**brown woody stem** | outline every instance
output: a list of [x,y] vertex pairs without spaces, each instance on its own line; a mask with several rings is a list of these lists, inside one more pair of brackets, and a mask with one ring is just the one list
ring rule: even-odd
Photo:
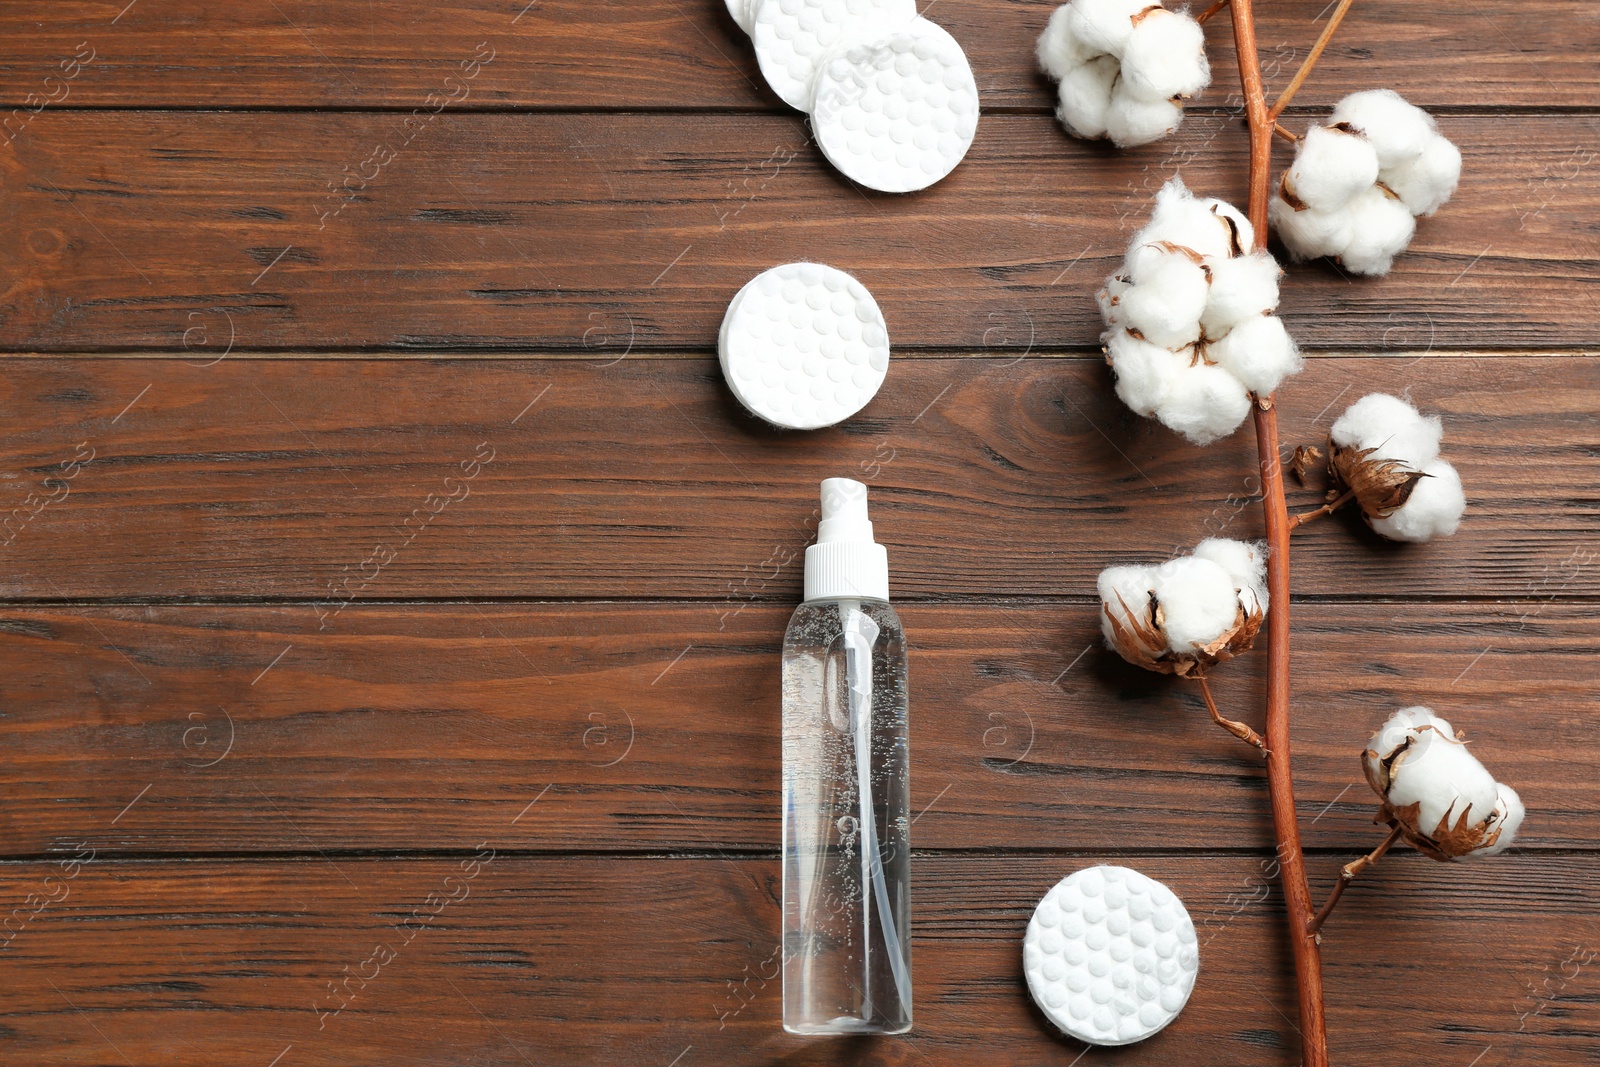
[[1287,87],[1268,113],[1270,119],[1275,120],[1280,116],[1290,101],[1303,84],[1320,58],[1354,0],[1341,0],[1307,57]]
[[[1276,405],[1268,398],[1256,404],[1253,412],[1262,485],[1262,503],[1268,543],[1268,675],[1266,721],[1267,776],[1296,982],[1303,1067],[1329,1067],[1320,945],[1306,927],[1313,915],[1293,792],[1290,735],[1290,529],[1280,452]],[[1247,213],[1253,227],[1256,249],[1266,249],[1268,235],[1267,218],[1274,119],[1266,104],[1253,16],[1253,0],[1231,0],[1231,14],[1248,124],[1250,152]]]
[[1282,139],[1292,143],[1296,143],[1300,140],[1299,136],[1295,134],[1282,125],[1275,122],[1273,128],[1273,133]]
[[1354,490],[1349,490],[1340,496],[1317,509],[1292,516],[1289,520],[1289,527],[1291,531],[1306,523],[1322,516],[1330,514],[1354,498],[1355,494]]
[[1196,21],[1203,24],[1211,18],[1222,11],[1227,5],[1230,0],[1214,0],[1216,1],[1204,10],[1196,17]]
[[1259,734],[1245,723],[1223,717],[1219,712],[1210,689],[1208,681],[1204,674],[1193,675],[1199,683],[1205,703],[1212,719],[1216,724],[1240,739],[1260,749],[1265,753],[1265,745]]
[[1370,853],[1346,865],[1341,869],[1340,878],[1332,890],[1328,899],[1317,913],[1307,924],[1307,932],[1313,937],[1318,937],[1322,926],[1339,901],[1348,885],[1366,868],[1379,860],[1401,836],[1402,828],[1396,824],[1383,842]]

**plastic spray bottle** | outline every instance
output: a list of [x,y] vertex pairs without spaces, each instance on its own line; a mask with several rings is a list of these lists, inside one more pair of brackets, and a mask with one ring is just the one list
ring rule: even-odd
[[835,477],[822,482],[822,505],[816,543],[805,552],[805,599],[791,617],[783,647],[783,1026],[796,1034],[896,1034],[910,1031],[912,1020],[909,903],[909,770],[906,648],[900,620],[888,601],[887,553],[874,540],[863,483]]

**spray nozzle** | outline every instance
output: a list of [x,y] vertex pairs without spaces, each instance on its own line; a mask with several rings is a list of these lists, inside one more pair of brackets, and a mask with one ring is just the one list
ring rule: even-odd
[[873,527],[868,517],[867,488],[863,483],[847,478],[828,478],[821,482],[821,517],[818,528],[817,543],[838,542],[873,542]]

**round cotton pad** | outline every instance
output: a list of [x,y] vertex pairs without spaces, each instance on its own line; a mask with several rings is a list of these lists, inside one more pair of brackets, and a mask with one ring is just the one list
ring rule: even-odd
[[1072,1037],[1094,1045],[1125,1045],[1147,1038],[1171,1023],[1189,999],[1198,970],[1198,948],[1194,927],[1182,902],[1164,885],[1136,871],[1118,865],[1085,868],[1063,879],[1044,896],[1030,921],[1024,942],[1024,968],[1031,994],[1051,1022]]
[[920,18],[909,25],[870,42],[849,46],[830,54],[817,76],[812,111],[812,126],[821,149],[833,165],[852,180],[881,192],[907,192],[922,189],[943,178],[961,161],[974,139],[979,113],[978,89],[961,45],[936,23]]
[[910,23],[917,16],[915,0],[760,0],[755,7],[751,34],[761,71],[771,87],[788,105],[803,111],[810,110],[813,84],[819,63],[830,50],[845,43],[877,39],[890,30]]
[[885,323],[879,307],[867,289],[847,273],[818,263],[791,263],[769,269],[747,283],[730,304],[719,333],[719,355],[724,376],[739,401],[754,414],[780,427],[810,429],[831,425],[853,415],[872,399],[886,376],[890,353]]

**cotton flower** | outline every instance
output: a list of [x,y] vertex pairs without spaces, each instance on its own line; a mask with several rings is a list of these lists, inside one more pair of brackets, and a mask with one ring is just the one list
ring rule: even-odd
[[1101,338],[1119,398],[1138,414],[1153,418],[1200,445],[1234,432],[1249,414],[1252,394],[1267,396],[1303,362],[1282,321],[1272,314],[1278,302],[1280,268],[1268,252],[1251,252],[1254,230],[1243,214],[1220,200],[1195,198],[1176,178],[1160,190],[1151,220],[1132,238],[1121,272],[1109,278],[1098,299],[1108,328]]
[[1469,750],[1464,738],[1428,707],[1414,706],[1393,714],[1369,741],[1363,753],[1363,767],[1367,780],[1382,801],[1378,819],[1397,826],[1407,841],[1435,860],[1446,861],[1473,854],[1494,855],[1511,846],[1524,817],[1524,807],[1516,791],[1496,781]]
[[1086,139],[1107,138],[1121,148],[1153,142],[1175,130],[1183,116],[1182,102],[1209,84],[1210,76],[1200,24],[1186,13],[1170,11],[1149,0],[1071,0],[1053,12],[1037,43],[1036,53],[1041,70],[1059,83],[1057,117],[1069,134]]
[[1456,533],[1465,508],[1464,490],[1456,469],[1438,456],[1443,426],[1438,416],[1425,417],[1404,400],[1385,394],[1370,394],[1353,404],[1332,426],[1329,465],[1337,493],[1348,490],[1355,498],[1372,530],[1396,541],[1421,542]]
[[1394,257],[1408,245],[1415,230],[1414,216],[1431,215],[1453,194],[1460,177],[1460,151],[1437,131],[1433,118],[1388,89],[1347,95],[1335,108],[1328,125],[1313,127],[1297,142],[1295,160],[1282,176],[1269,208],[1270,219],[1295,258],[1336,257],[1345,268],[1358,274],[1381,275],[1389,271]]
[[1156,565],[1122,565],[1105,568],[1098,580],[1103,635],[1107,645],[1131,663],[1153,671],[1189,676],[1249,649],[1260,628],[1269,602],[1265,585],[1265,545],[1214,538],[1203,542],[1190,554]]

